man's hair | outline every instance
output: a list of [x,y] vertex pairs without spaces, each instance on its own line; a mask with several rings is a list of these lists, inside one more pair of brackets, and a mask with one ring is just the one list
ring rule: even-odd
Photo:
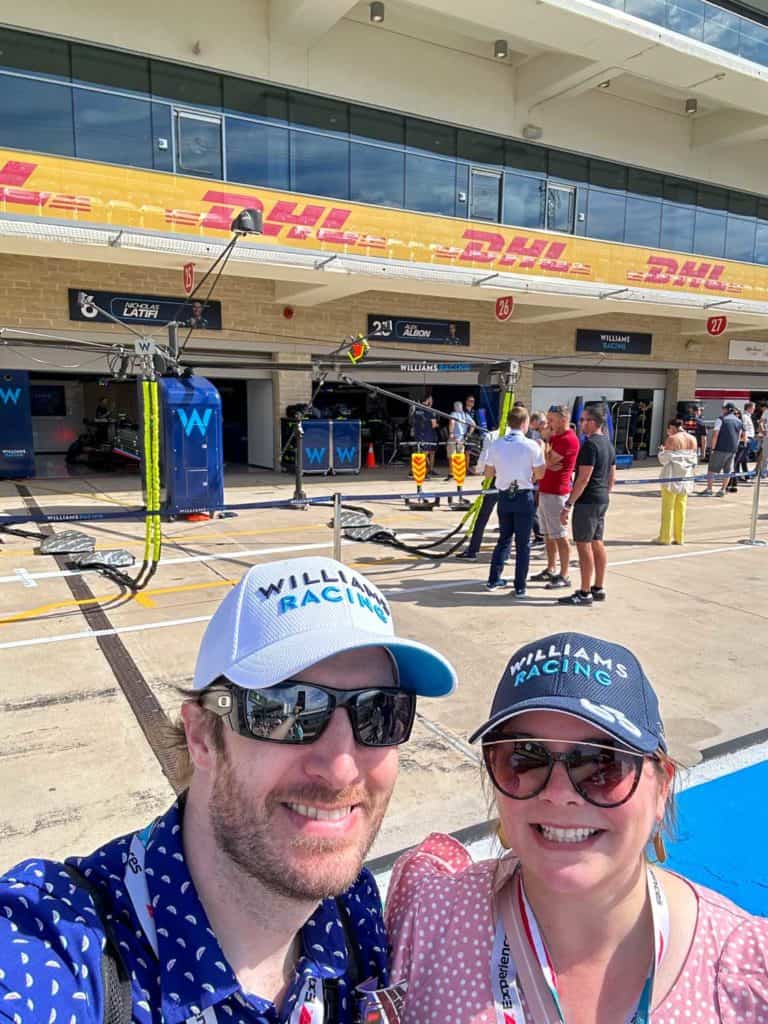
[[560,404],[554,404],[549,407],[548,412],[554,414],[561,416],[570,422],[570,417],[571,415],[570,410],[566,405]]
[[744,405],[744,411],[749,411],[755,407],[755,403],[752,401],[747,401]]
[[518,431],[529,418],[528,409],[521,405],[512,408],[508,415],[508,426],[513,430],[518,429]]
[[605,422],[605,411],[603,406],[598,405],[596,406],[590,406],[585,408],[584,413],[585,417],[592,420],[599,428],[602,428]]
[[[175,769],[173,782],[178,790],[187,788],[192,778],[193,768],[189,752],[185,728],[180,716],[176,716],[174,719],[168,718],[167,723],[163,730],[163,746],[175,764]],[[223,718],[201,707],[200,712],[204,717],[212,746],[220,753],[225,750],[224,737],[225,724]],[[197,702],[201,692],[180,688],[179,693],[183,702]]]

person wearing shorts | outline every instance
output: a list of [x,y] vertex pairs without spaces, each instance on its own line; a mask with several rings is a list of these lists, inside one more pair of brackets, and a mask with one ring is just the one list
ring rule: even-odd
[[595,601],[604,601],[606,596],[604,585],[607,563],[607,554],[603,543],[605,514],[608,508],[610,494],[615,482],[615,451],[609,439],[603,432],[605,413],[601,406],[589,406],[582,413],[579,425],[582,432],[586,435],[576,462],[576,478],[570,497],[565,501],[560,521],[566,526],[573,508],[573,535],[578,551],[581,581],[581,587],[568,596],[559,599],[558,603],[565,605],[590,605]]
[[713,476],[721,475],[721,484],[716,496],[723,497],[730,477],[733,472],[735,456],[743,435],[743,424],[736,414],[736,409],[733,404],[728,403],[723,406],[722,416],[715,423],[712,440],[712,449],[709,460],[706,490],[700,493],[705,496],[713,496]]
[[[572,477],[579,451],[578,437],[570,426],[570,413],[566,406],[552,405],[546,415],[550,446],[546,459],[546,471],[539,485],[539,517],[541,529],[545,538],[547,557],[547,567],[532,577],[531,582],[544,582],[547,589],[570,588],[568,573],[570,554],[567,525],[561,521],[561,514],[572,486]],[[559,558],[559,572],[556,566]]]

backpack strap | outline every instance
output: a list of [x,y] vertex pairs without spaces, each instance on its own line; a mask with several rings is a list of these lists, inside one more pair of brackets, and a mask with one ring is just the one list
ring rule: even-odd
[[131,1024],[132,1016],[132,998],[129,974],[125,966],[111,921],[106,914],[101,894],[92,882],[77,869],[67,862],[63,866],[74,885],[90,895],[105,934],[106,942],[102,953],[101,970],[104,1008],[103,1013],[103,1024]]

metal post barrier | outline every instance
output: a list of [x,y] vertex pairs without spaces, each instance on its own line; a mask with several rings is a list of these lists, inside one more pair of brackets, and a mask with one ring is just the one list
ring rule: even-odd
[[333,556],[336,561],[341,561],[341,494],[337,491],[333,496]]
[[755,466],[754,484],[749,537],[739,542],[750,546],[766,546],[768,542],[756,537],[762,475],[763,462],[765,455],[765,443],[759,451]]

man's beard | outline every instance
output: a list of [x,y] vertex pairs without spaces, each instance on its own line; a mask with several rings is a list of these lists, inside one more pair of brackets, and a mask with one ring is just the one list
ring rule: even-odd
[[[319,901],[342,893],[353,883],[378,832],[391,794],[372,795],[360,787],[336,792],[316,785],[289,792],[271,791],[260,804],[249,797],[246,785],[238,777],[225,751],[223,750],[212,789],[209,808],[212,831],[219,849],[245,874],[257,880],[275,894],[292,899]],[[276,834],[283,831],[273,826],[275,815],[284,816],[279,806],[287,802],[307,805],[358,806],[366,826],[358,839],[342,839],[296,836],[287,844],[276,838]]]

